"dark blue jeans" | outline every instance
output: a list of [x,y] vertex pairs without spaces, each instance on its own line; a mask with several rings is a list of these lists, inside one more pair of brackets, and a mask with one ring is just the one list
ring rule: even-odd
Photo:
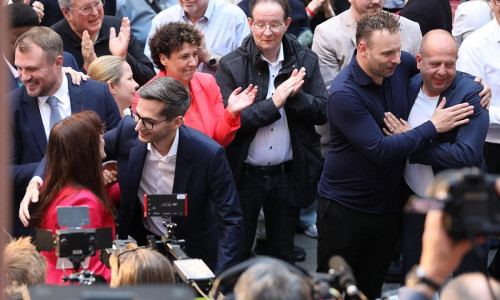
[[266,175],[256,175],[245,172],[244,178],[238,189],[239,196],[243,215],[244,227],[244,237],[242,249],[242,259],[246,259],[253,256],[252,247],[254,242],[258,216],[261,207],[263,207],[267,240],[267,247],[270,255],[293,264],[293,248],[295,231],[300,214],[300,207],[289,206],[287,199],[290,193],[290,173],[270,176]]

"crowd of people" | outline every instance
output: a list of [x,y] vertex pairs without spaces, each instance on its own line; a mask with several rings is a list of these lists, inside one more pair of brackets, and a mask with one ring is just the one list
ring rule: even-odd
[[[298,226],[318,241],[317,272],[328,272],[330,257],[340,254],[352,268],[359,288],[371,300],[379,297],[391,260],[402,255],[403,275],[417,273],[401,292],[401,299],[425,299],[438,290],[449,275],[476,272],[500,279],[500,253],[487,268],[488,247],[483,240],[473,250],[447,239],[448,261],[431,250],[432,235],[443,231],[439,212],[417,215],[402,210],[411,194],[424,198],[439,171],[469,167],[499,175],[500,67],[495,56],[500,38],[500,0],[464,1],[455,11],[448,0],[310,0],[258,0],[234,2],[221,0],[148,0],[144,1],[58,0],[56,10],[51,0],[7,4],[12,17],[9,42],[3,61],[9,74],[11,116],[13,203],[15,219],[10,234],[16,237],[33,235],[34,229],[64,229],[58,224],[57,206],[88,206],[91,228],[111,227],[113,238],[134,238],[139,246],[147,244],[147,235],[161,237],[168,234],[161,217],[145,215],[145,194],[187,194],[186,217],[173,217],[176,238],[184,239],[187,256],[202,259],[216,275],[245,260],[263,253],[293,265],[298,259],[294,238]],[[151,249],[130,246],[110,259],[111,270],[93,256],[88,268],[115,286],[126,284],[165,284],[175,281],[171,264]],[[249,281],[264,288],[267,278],[284,274],[279,267],[255,266],[235,289],[243,293],[238,299],[265,299],[248,293]],[[55,250],[41,252],[46,263],[46,275],[36,282],[15,280],[13,290],[22,292],[22,286],[41,283],[60,284],[63,273]],[[300,278],[288,276],[282,282],[302,286]],[[142,265],[151,275],[133,269]]]

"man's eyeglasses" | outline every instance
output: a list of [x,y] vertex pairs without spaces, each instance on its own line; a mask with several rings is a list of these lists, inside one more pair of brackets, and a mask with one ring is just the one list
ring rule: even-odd
[[82,15],[86,16],[92,13],[93,11],[94,6],[97,10],[102,9],[103,5],[105,4],[105,0],[99,0],[94,3],[83,7],[79,9],[75,9],[71,7],[68,8],[76,11]]
[[280,23],[276,22],[276,23],[267,24],[259,22],[257,23],[256,24],[254,21],[253,26],[258,32],[263,32],[266,30],[267,26],[269,26],[271,31],[275,33],[277,33],[281,31],[283,23],[282,22]]
[[132,110],[131,111],[131,115],[134,120],[136,124],[142,121],[142,125],[148,130],[152,130],[154,126],[160,123],[168,121],[167,119],[160,121],[144,118],[140,117],[137,113]]

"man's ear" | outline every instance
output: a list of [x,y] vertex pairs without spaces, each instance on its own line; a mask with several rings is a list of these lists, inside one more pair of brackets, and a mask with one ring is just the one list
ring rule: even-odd
[[62,13],[65,19],[66,19],[70,18],[70,14],[69,9],[65,8],[67,7],[62,7],[61,10]]
[[175,128],[179,128],[183,123],[184,125],[184,116],[179,116],[175,117],[173,121],[174,121],[174,126]]
[[288,17],[285,21],[285,32],[287,30],[289,25],[290,25],[291,21],[292,21],[290,17]]
[[63,57],[64,56],[61,55],[57,56],[54,62],[55,65],[56,63],[56,66],[62,68],[63,64]]
[[357,45],[357,50],[358,52],[361,56],[366,58],[368,49],[367,50],[367,46],[365,42],[359,42],[358,47]]
[[422,61],[422,57],[420,53],[419,53],[416,55],[417,67],[420,71],[420,69]]

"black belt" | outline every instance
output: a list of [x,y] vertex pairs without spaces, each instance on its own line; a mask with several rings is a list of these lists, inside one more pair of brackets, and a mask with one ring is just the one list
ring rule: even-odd
[[270,176],[283,175],[290,172],[290,171],[292,167],[292,160],[276,165],[262,166],[255,166],[247,164],[246,165],[246,169],[251,175],[262,176]]

